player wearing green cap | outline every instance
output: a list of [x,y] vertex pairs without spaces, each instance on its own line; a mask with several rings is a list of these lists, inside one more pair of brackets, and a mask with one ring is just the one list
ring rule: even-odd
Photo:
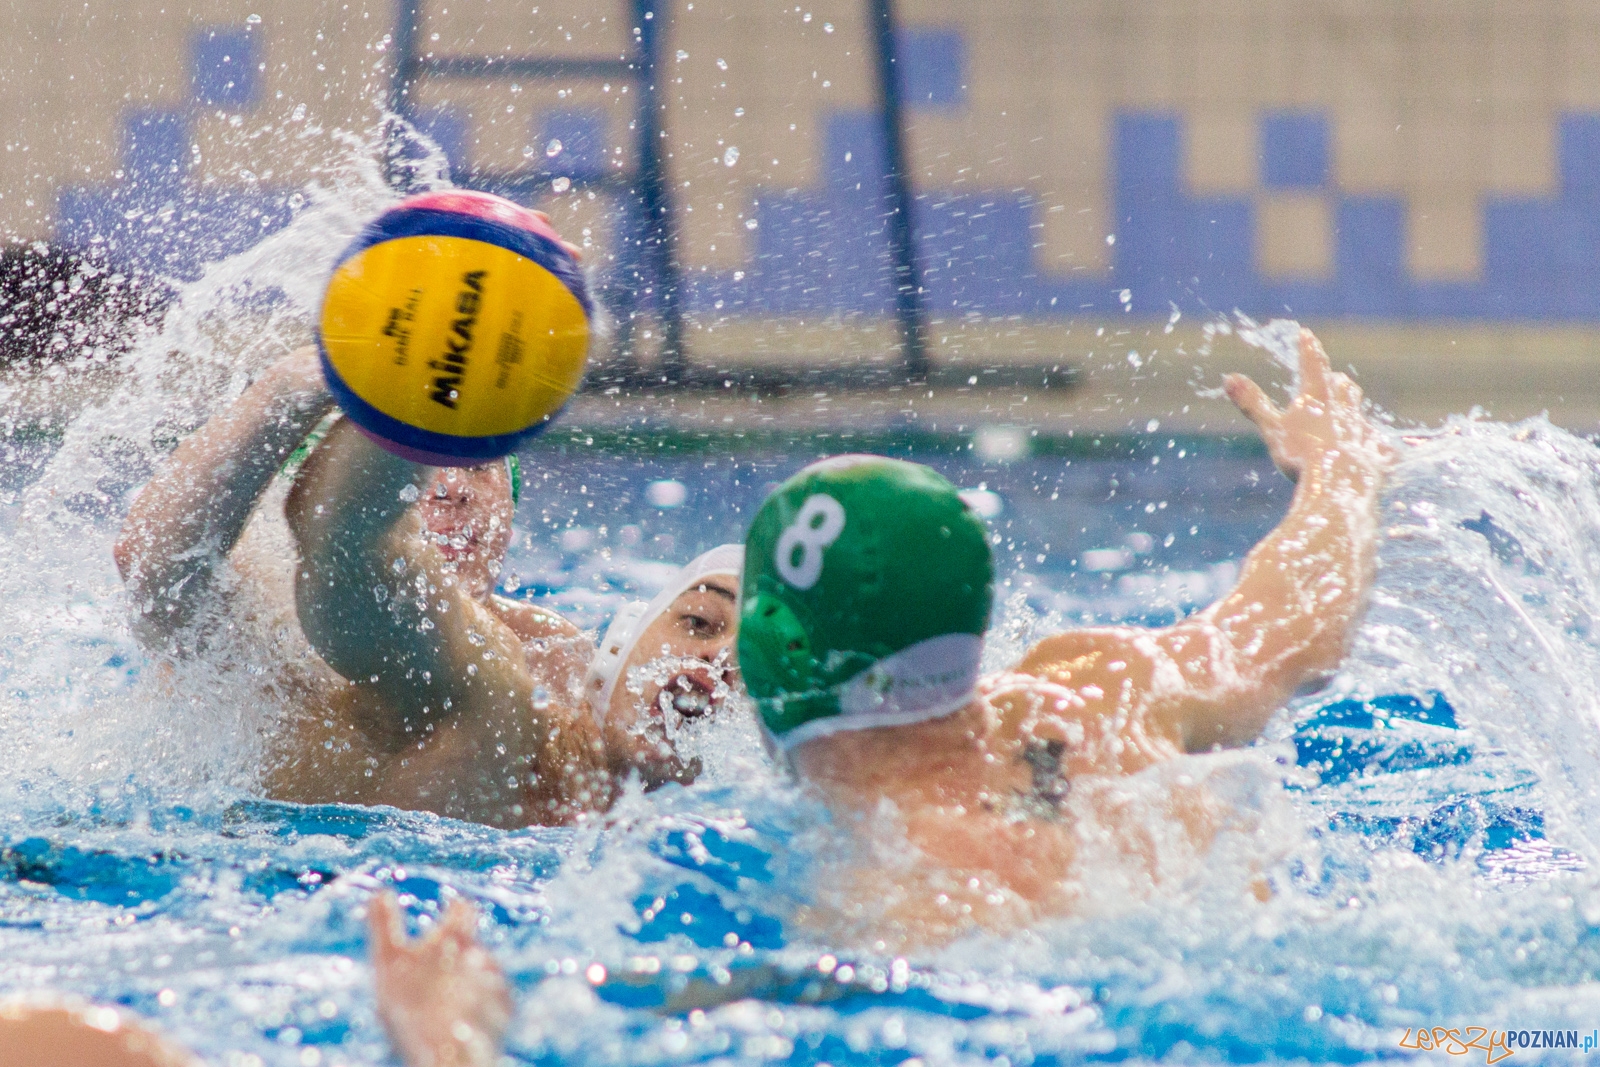
[[133,502],[114,551],[136,608],[134,631],[147,648],[169,663],[201,660],[201,668],[150,673],[206,688],[196,699],[241,702],[260,717],[265,753],[261,784],[275,798],[305,802],[383,803],[500,824],[561,823],[609,806],[626,779],[637,774],[647,786],[692,779],[698,768],[677,754],[675,727],[716,714],[736,679],[731,662],[740,551],[737,545],[707,553],[678,574],[651,604],[630,605],[608,631],[602,648],[557,613],[494,592],[511,536],[517,470],[501,460],[470,468],[433,469],[385,453],[336,415],[313,349],[304,349],[270,366],[235,402],[182,442]]
[[[1227,394],[1260,429],[1275,463],[1299,483],[1286,518],[1247,555],[1236,588],[1209,608],[1167,629],[1095,628],[1063,633],[1037,643],[1010,671],[980,679],[979,664],[992,594],[993,568],[987,532],[950,483],[926,467],[872,456],[842,456],[809,466],[776,489],[757,512],[747,537],[738,646],[741,670],[770,742],[837,811],[878,819],[891,810],[923,862],[846,893],[852,901],[898,899],[899,937],[915,940],[970,923],[1000,923],[1073,906],[1080,845],[1071,783],[1134,774],[1180,755],[1249,743],[1302,682],[1338,664],[1374,571],[1378,496],[1392,453],[1363,412],[1360,389],[1333,371],[1309,331],[1301,335],[1301,393],[1281,411],[1247,377],[1229,376]],[[1169,813],[1201,847],[1215,830],[1214,809],[1186,785],[1173,793]],[[1126,852],[1150,851],[1148,828],[1125,825],[1115,832]],[[1120,825],[1110,809],[1099,813],[1102,827]]]

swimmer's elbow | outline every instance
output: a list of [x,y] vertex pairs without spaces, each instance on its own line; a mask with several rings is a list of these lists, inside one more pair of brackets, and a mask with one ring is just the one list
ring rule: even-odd
[[327,526],[326,522],[318,522],[309,498],[313,495],[306,487],[307,479],[302,478],[294,480],[284,500],[284,513],[286,524],[303,552],[318,540],[322,532],[319,528]]
[[129,531],[125,528],[113,546],[112,553],[119,575],[125,585],[133,585],[138,554]]
[[143,597],[151,588],[161,588],[160,573],[164,561],[153,552],[150,538],[146,532],[130,523],[124,527],[112,548],[112,555],[120,577],[128,591],[137,597]]

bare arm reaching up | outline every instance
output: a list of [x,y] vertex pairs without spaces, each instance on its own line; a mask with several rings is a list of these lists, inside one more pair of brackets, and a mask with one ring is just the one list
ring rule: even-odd
[[142,641],[160,643],[193,619],[195,610],[211,587],[218,565],[237,543],[260,496],[289,455],[333,407],[313,349],[308,346],[275,363],[233,404],[183,441],[134,500],[113,551],[120,573],[141,609],[135,626]]
[[1298,484],[1286,518],[1247,555],[1236,588],[1211,607],[1168,629],[1152,631],[1125,628],[1076,631],[1043,641],[1027,654],[1019,670],[1071,684],[1086,704],[1084,719],[1137,713],[1152,734],[1190,752],[1250,742],[1304,681],[1337,666],[1364,605],[1375,567],[1379,495],[1393,454],[1362,410],[1362,392],[1346,375],[1332,372],[1320,344],[1308,330],[1300,338],[1301,390],[1289,407],[1280,410],[1251,379],[1235,374],[1225,381],[1229,396],[1258,427],[1276,464]]

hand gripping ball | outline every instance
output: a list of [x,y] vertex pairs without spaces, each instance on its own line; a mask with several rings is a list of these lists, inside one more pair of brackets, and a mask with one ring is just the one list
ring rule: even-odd
[[511,453],[521,440],[542,430],[578,388],[587,352],[591,306],[577,262],[544,217],[496,196],[472,191],[447,191],[412,196],[381,214],[342,252],[328,284],[320,316],[319,339],[323,370],[333,396],[356,426],[384,449],[413,461],[442,466],[474,465]]

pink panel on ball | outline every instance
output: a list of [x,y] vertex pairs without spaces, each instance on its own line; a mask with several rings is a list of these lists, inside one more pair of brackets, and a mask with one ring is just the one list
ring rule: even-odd
[[470,190],[448,190],[420,194],[407,199],[396,207],[402,209],[409,208],[453,212],[491,220],[532,231],[559,243],[561,239],[552,226],[535,212],[496,195]]

